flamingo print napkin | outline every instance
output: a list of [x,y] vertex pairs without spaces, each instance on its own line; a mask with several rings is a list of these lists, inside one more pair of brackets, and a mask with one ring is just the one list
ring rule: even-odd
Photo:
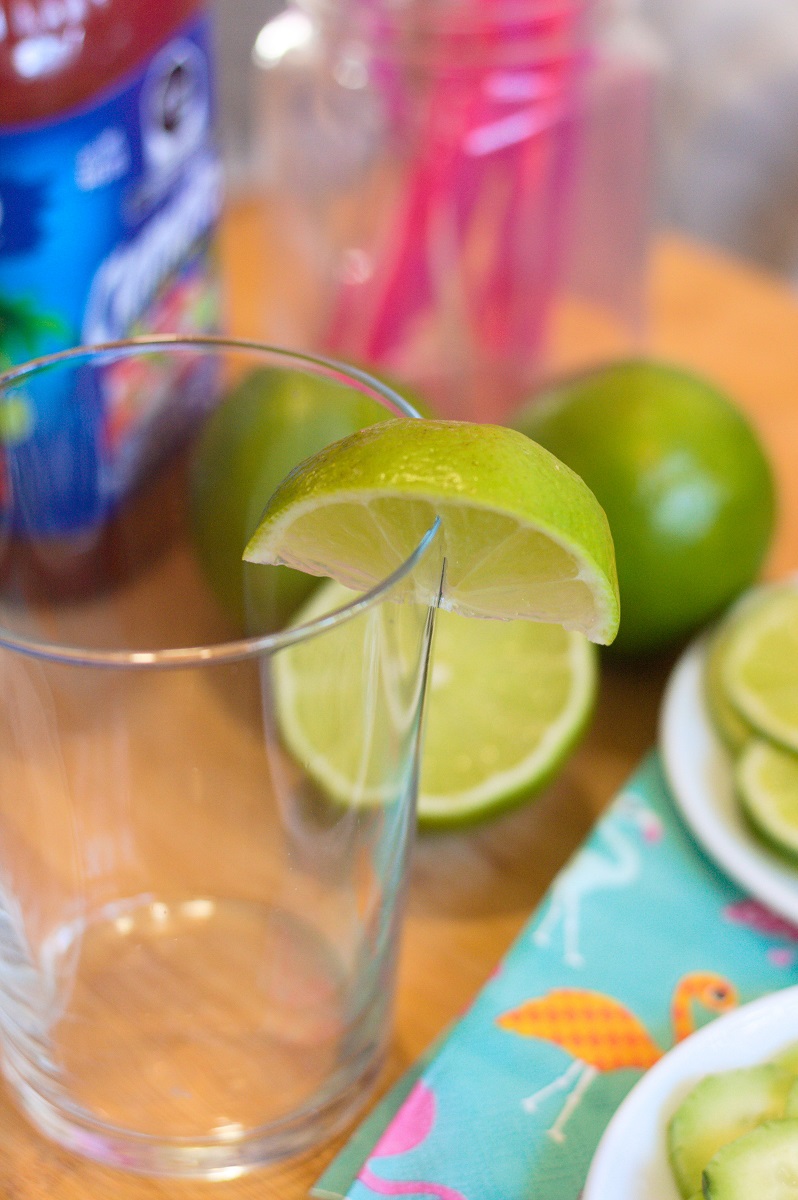
[[386,1195],[441,1200],[578,1200],[592,1156],[611,1115],[636,1081],[669,1047],[715,1016],[765,993],[798,982],[798,930],[749,899],[704,856],[682,825],[667,789],[658,755],[652,753],[618,796],[589,839],[555,879],[541,905],[481,994],[458,1024],[376,1109],[312,1192],[320,1200],[372,1200]]

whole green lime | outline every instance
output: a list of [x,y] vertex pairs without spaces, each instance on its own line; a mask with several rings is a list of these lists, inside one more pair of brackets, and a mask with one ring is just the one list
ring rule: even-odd
[[525,408],[512,423],[575,470],[592,489],[607,515],[615,544],[621,603],[621,625],[614,647],[626,653],[655,651],[683,638],[725,607],[756,578],[767,550],[774,525],[775,493],[772,470],[754,430],[739,409],[711,384],[683,370],[657,362],[633,360],[602,367],[553,385]]
[[243,551],[273,491],[294,466],[325,446],[389,415],[383,407],[366,395],[333,380],[292,370],[268,367],[253,371],[236,385],[209,418],[199,438],[192,465],[190,514],[198,559],[217,598],[240,627],[257,633],[282,627],[319,580],[282,566],[262,566],[242,562]]

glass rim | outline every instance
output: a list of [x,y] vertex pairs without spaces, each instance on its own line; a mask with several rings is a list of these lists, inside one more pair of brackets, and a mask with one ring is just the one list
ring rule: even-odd
[[154,350],[165,347],[195,349],[245,351],[271,355],[289,362],[322,369],[322,374],[329,376],[341,375],[362,385],[363,390],[374,393],[402,410],[408,417],[420,419],[421,415],[408,401],[387,384],[361,368],[330,357],[250,339],[241,339],[215,335],[148,334],[134,337],[87,345],[74,346],[13,365],[0,371],[0,389],[9,383],[70,361],[91,358],[107,354],[128,354],[132,356],[139,351]]
[[[64,665],[119,669],[173,669],[227,664],[274,653],[336,627],[381,602],[420,562],[440,531],[440,520],[437,516],[409,555],[399,566],[355,600],[307,622],[270,633],[240,637],[205,645],[165,647],[151,650],[97,649],[46,641],[13,633],[0,620],[0,647],[39,659]],[[0,372],[0,390],[42,371],[80,360],[115,355],[144,353],[166,348],[256,353],[270,356],[295,369],[309,368],[326,377],[355,384],[359,391],[396,408],[409,419],[421,419],[421,414],[392,388],[360,368],[332,358],[252,340],[212,336],[188,336],[165,334],[144,336],[65,349],[12,366]],[[435,596],[430,596],[429,604],[435,605]]]

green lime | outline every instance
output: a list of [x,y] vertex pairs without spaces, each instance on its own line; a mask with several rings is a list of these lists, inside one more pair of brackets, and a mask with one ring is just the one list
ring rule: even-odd
[[754,827],[764,838],[782,852],[793,858],[798,858],[798,755],[778,747],[767,741],[758,739],[750,742],[738,760],[736,767],[736,784],[743,810]]
[[201,434],[192,465],[191,521],[198,558],[217,597],[238,624],[269,628],[281,627],[316,584],[305,575],[282,566],[263,571],[242,562],[242,553],[274,488],[297,463],[331,442],[386,416],[383,407],[362,393],[328,379],[281,368],[263,368],[252,372],[239,382],[209,418]]
[[303,462],[275,492],[245,553],[249,561],[289,564],[314,574],[328,575],[360,592],[375,585],[409,556],[436,518],[441,520],[447,579],[442,607],[470,616],[540,620],[579,630],[596,642],[611,642],[619,624],[618,599],[612,541],[604,512],[582,480],[549,453],[519,433],[504,427],[449,421],[395,419],[359,431]]
[[[443,828],[478,820],[534,795],[556,772],[583,733],[593,709],[597,678],[597,651],[583,635],[553,625],[524,621],[475,621],[441,610],[437,615],[433,659],[428,688],[418,804],[419,823],[426,828]],[[375,804],[384,796],[379,747],[364,749],[363,728],[371,728],[377,738],[381,722],[366,719],[375,704],[369,676],[362,671],[373,621],[381,618],[378,610],[284,650],[274,661],[277,716],[286,744],[328,795],[345,804]],[[315,594],[299,613],[297,622],[314,619],[353,600],[355,594],[332,581]]]
[[746,722],[762,736],[798,753],[798,583],[792,581],[763,590],[761,600],[734,627],[724,651],[721,666],[722,683],[728,699]]
[[615,544],[623,617],[615,647],[629,653],[653,651],[682,638],[726,607],[757,576],[769,543],[774,523],[774,484],[771,469],[755,432],[743,414],[713,386],[687,372],[654,362],[628,361],[596,369],[551,387],[512,423],[558,456],[584,479],[606,511]]

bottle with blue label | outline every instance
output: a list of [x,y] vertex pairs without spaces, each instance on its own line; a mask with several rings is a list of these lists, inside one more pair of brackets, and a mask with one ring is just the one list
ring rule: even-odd
[[[73,345],[104,343],[143,333],[203,334],[217,332],[219,305],[213,238],[222,202],[221,169],[213,138],[214,86],[207,5],[189,0],[0,0],[0,369]],[[61,548],[92,541],[177,449],[214,389],[190,378],[142,380],[122,357],[94,381],[94,394],[75,396],[60,371],[50,387],[44,377],[36,392],[11,389],[0,400],[0,515],[4,543],[31,540]]]

